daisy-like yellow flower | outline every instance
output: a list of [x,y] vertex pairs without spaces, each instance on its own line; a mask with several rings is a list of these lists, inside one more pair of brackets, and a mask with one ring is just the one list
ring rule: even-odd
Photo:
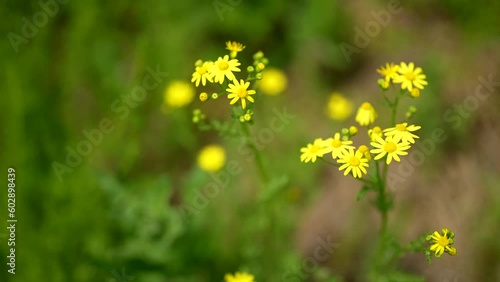
[[398,124],[394,127],[385,129],[384,132],[385,132],[385,136],[392,136],[394,141],[396,142],[400,140],[413,144],[415,143],[414,137],[415,138],[419,138],[418,136],[412,133],[413,132],[418,130],[422,127],[420,126],[412,125],[408,126],[408,123],[404,122],[405,123]]
[[371,129],[368,130],[368,134],[370,138],[371,142],[377,141],[376,140],[376,138],[379,137],[383,137],[383,133],[382,129],[378,126],[376,126]]
[[390,81],[391,79],[395,79],[398,75],[398,73],[399,65],[397,65],[393,63],[386,63],[385,67],[383,66],[382,66],[376,71],[379,73],[384,77],[386,81]]
[[428,84],[426,80],[426,75],[422,73],[422,69],[419,67],[415,68],[414,64],[415,63],[411,62],[407,65],[406,63],[402,62],[398,70],[399,75],[393,79],[393,83],[402,83],[401,86],[402,89],[407,89],[411,92],[414,86],[415,87],[420,89],[424,89],[424,85]]
[[225,164],[226,160],[226,156],[224,148],[218,145],[208,145],[203,147],[199,153],[197,161],[200,168],[208,172],[216,172],[220,170]]
[[245,81],[241,79],[239,84],[236,78],[231,85],[230,83],[227,90],[230,94],[227,96],[230,100],[231,98],[230,104],[234,104],[239,100],[241,99],[242,108],[245,109],[246,107],[246,100],[250,101],[250,102],[254,103],[254,99],[249,95],[253,95],[257,92],[254,90],[247,90],[250,84],[250,82],[245,82]]
[[334,120],[342,121],[348,118],[352,114],[353,110],[353,106],[351,102],[341,94],[337,92],[333,92],[330,96],[328,101],[327,108],[327,113],[330,118]]
[[195,72],[192,75],[192,77],[191,82],[195,82],[196,87],[198,87],[201,81],[202,85],[204,86],[206,85],[206,81],[213,82],[212,77],[213,79],[213,74],[208,71],[213,67],[213,62],[203,62],[201,66],[196,66]]
[[333,138],[329,138],[323,141],[322,145],[323,147],[322,152],[323,154],[332,153],[332,158],[335,159],[339,158],[343,155],[347,153],[348,153],[348,149],[353,149],[354,147],[350,145],[354,142],[350,140],[344,141],[341,140],[341,138],[340,133],[335,133]]
[[352,171],[352,175],[356,178],[362,178],[363,174],[367,174],[368,160],[362,152],[358,151],[354,152],[354,149],[350,148],[349,151],[336,161],[341,164],[343,164],[339,167],[339,171],[344,170],[344,177]]
[[226,274],[224,278],[225,280],[225,282],[254,282],[254,276],[245,272],[236,272],[234,275],[230,274]]
[[378,160],[382,158],[387,154],[386,164],[390,164],[393,159],[400,162],[399,155],[405,155],[409,154],[406,152],[410,147],[409,143],[400,141],[402,140],[397,141],[393,140],[391,136],[387,136],[384,141],[381,137],[377,137],[375,142],[370,142],[371,146],[375,148],[369,151],[373,154],[379,154],[373,158],[374,160]]
[[371,104],[367,102],[364,102],[359,108],[357,112],[355,120],[362,126],[366,126],[374,122],[376,117],[377,117],[377,114],[375,110]]
[[442,228],[442,235],[436,231],[431,235],[427,236],[426,240],[431,242],[430,251],[435,251],[435,256],[439,258],[445,252],[453,256],[457,254],[456,248],[450,246],[454,243],[453,237],[454,239],[455,233],[451,232],[446,228]]
[[223,57],[219,57],[217,61],[213,63],[212,67],[210,69],[210,74],[214,76],[214,81],[215,83],[219,82],[221,85],[224,81],[225,76],[230,81],[235,79],[233,72],[238,72],[242,71],[237,66],[241,65],[237,59],[232,59],[230,60],[228,54]]
[[226,41],[226,49],[230,51],[231,52],[230,54],[231,58],[235,58],[237,55],[237,53],[242,51],[247,46],[245,46],[242,44],[241,43],[228,41],[227,43]]
[[314,140],[313,144],[308,144],[307,147],[304,147],[300,149],[301,154],[300,158],[301,162],[305,162],[306,163],[310,161],[314,163],[317,159],[317,157],[323,157],[324,153],[322,150],[324,141],[320,138],[318,138]]

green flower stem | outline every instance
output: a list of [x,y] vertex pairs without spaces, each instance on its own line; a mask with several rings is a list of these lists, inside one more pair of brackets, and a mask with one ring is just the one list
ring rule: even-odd
[[376,183],[378,187],[378,201],[379,205],[377,207],[379,210],[381,214],[381,222],[380,233],[381,239],[386,236],[387,228],[387,204],[385,179],[383,179],[381,174],[380,171],[379,164],[376,160],[375,162],[376,174]]
[[266,171],[264,165],[261,153],[260,152],[255,145],[250,135],[250,131],[249,130],[248,125],[245,121],[244,123],[240,123],[242,128],[243,133],[245,137],[247,146],[251,149],[255,157],[255,161],[261,180],[266,185],[269,181],[269,179]]

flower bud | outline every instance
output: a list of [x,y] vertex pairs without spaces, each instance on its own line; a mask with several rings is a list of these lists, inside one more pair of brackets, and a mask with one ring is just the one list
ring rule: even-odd
[[211,98],[214,100],[218,99],[219,96],[218,93],[212,93]]
[[204,92],[202,92],[199,96],[200,101],[203,102],[207,101],[208,99],[208,94]]
[[349,127],[349,133],[351,136],[355,136],[358,132],[358,128],[356,126],[353,126]]
[[261,80],[263,76],[262,73],[257,73],[255,77],[256,77],[257,80]]
[[247,68],[247,72],[251,73],[255,71],[255,68],[252,66],[248,66]]

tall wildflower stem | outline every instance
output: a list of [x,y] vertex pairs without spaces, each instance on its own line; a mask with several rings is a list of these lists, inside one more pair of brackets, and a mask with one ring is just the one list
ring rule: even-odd
[[252,151],[255,157],[255,162],[260,178],[263,183],[263,184],[267,184],[269,182],[269,178],[265,169],[262,156],[259,150],[258,150],[251,137],[249,128],[247,123],[240,123],[245,140],[246,144]]

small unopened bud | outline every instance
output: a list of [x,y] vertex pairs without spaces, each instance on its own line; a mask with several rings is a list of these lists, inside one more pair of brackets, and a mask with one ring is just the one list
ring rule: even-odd
[[245,121],[250,121],[252,118],[253,117],[249,114],[246,114],[243,116]]
[[218,93],[212,93],[211,98],[214,100],[218,99],[219,96]]
[[416,98],[420,97],[420,90],[416,88],[413,88],[411,92],[410,91],[411,97]]
[[259,72],[265,69],[265,63],[264,65],[261,61],[260,63],[258,63],[256,67],[256,71]]
[[252,66],[248,66],[247,68],[247,72],[251,73],[255,71],[255,68]]
[[200,101],[203,102],[207,101],[208,99],[208,94],[204,92],[202,92],[199,96]]
[[259,51],[253,55],[253,59],[255,60],[259,60],[259,59],[263,58],[264,54],[262,51]]
[[195,64],[196,67],[201,67],[203,65],[203,61],[199,59],[199,60],[196,61]]
[[382,88],[380,89],[387,90],[389,88],[390,84],[390,82],[384,79],[378,79],[377,81],[378,85]]
[[255,77],[256,77],[257,80],[261,80],[263,76],[262,73],[257,73]]
[[345,128],[344,127],[341,131],[342,135],[349,135],[349,129]]
[[358,128],[355,126],[351,126],[349,129],[349,134],[352,136],[356,135],[358,132]]

